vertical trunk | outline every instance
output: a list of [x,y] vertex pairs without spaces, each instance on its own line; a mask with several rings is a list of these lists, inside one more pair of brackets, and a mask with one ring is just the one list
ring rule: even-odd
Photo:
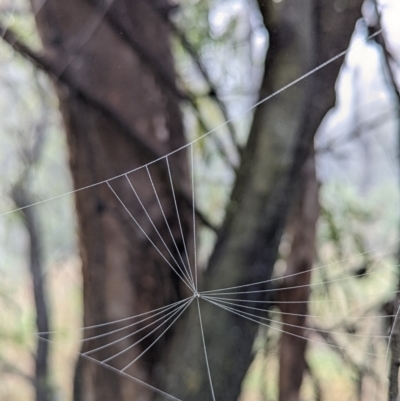
[[[308,157],[315,133],[322,119],[335,102],[334,86],[342,60],[337,61],[256,108],[253,123],[227,213],[225,222],[209,264],[208,271],[201,288],[207,290],[242,285],[270,278],[290,202],[302,166]],[[321,0],[276,2],[272,1],[259,1],[266,26],[269,31],[270,43],[260,97],[265,97],[342,51],[348,46],[356,21],[360,16],[361,0],[345,2],[342,8],[334,7],[334,3]],[[252,344],[257,331],[257,325],[200,299],[206,343],[215,399],[233,401],[240,395],[242,381],[252,360]],[[209,376],[205,366],[194,369],[192,361],[204,361],[204,347],[200,330],[198,311],[193,307],[185,328],[178,332],[175,338],[168,367],[162,373],[167,391],[183,399],[202,400],[211,398]],[[266,300],[262,292],[250,294],[229,295],[240,304],[246,298],[245,306],[260,306],[255,301]],[[250,287],[245,290],[259,290],[260,286]]]
[[[148,66],[114,27],[109,24],[100,2],[94,6],[87,0],[47,0],[36,16],[46,52],[55,56],[59,63],[60,74],[67,74],[88,96],[84,98],[72,90],[59,85],[58,90],[61,107],[66,127],[74,188],[80,188],[130,170],[183,145],[184,138],[179,107],[173,92]],[[180,299],[188,293],[186,288],[138,227],[108,186],[104,185],[76,193],[76,199],[84,292],[83,309],[85,326],[116,320],[151,310]],[[141,1],[116,0],[109,4],[108,13],[116,11],[128,19],[136,39],[153,57],[174,82],[174,68],[168,40],[168,28],[149,4]],[[77,364],[74,394],[75,400],[114,400],[149,399],[149,391],[128,380],[82,358]],[[147,171],[143,169],[129,175],[132,184],[155,225],[176,259],[179,259],[154,193]],[[167,260],[172,260],[143,210],[126,177],[109,182],[112,188]],[[151,166],[149,170],[166,217],[180,252],[182,251],[182,242],[171,195],[165,160]],[[125,372],[148,382],[152,382],[153,368],[170,339],[168,335]],[[185,152],[181,152],[170,158],[172,173],[181,187],[186,188],[188,171]],[[120,369],[129,363],[155,339],[156,332],[144,342],[110,363]],[[92,356],[97,359],[104,359],[133,344],[137,339],[131,337]],[[190,210],[178,195],[183,231],[187,232],[191,216]],[[83,352],[112,341],[119,336],[96,342],[84,342]],[[98,329],[84,332],[88,336],[102,334],[105,330]],[[43,3],[34,1],[34,9]],[[118,121],[110,117],[117,115]]]
[[[389,382],[388,401],[398,401],[399,387],[399,382],[398,375],[399,377],[400,355],[400,317],[397,315],[394,321],[389,345],[391,354],[390,358],[389,373]],[[398,300],[396,296],[395,302],[393,302],[393,309],[394,315],[398,313],[400,306],[399,298]]]
[[[393,313],[396,314],[390,334],[389,343],[390,351],[389,380],[388,401],[397,401],[399,396],[399,378],[400,356],[400,316],[398,316],[400,309],[400,297],[398,293],[393,301]],[[389,84],[389,90],[391,90],[395,96],[398,108],[397,115],[398,116],[397,120],[399,133],[398,138],[398,145],[400,148],[400,90],[397,85],[396,76],[396,72],[394,68],[395,60],[392,54],[389,52],[384,31],[374,39],[381,46],[382,52],[382,72],[386,77]],[[376,18],[374,26],[369,26],[370,30],[376,31],[382,28],[382,17],[377,0],[374,0],[373,3],[375,7]],[[397,255],[400,259],[400,248]],[[398,289],[400,289],[400,279],[398,285]]]
[[[300,401],[300,390],[303,378],[303,374],[306,368],[305,351],[307,343],[306,336],[306,316],[308,312],[307,302],[310,290],[311,271],[314,259],[315,248],[316,226],[319,213],[318,192],[318,186],[315,169],[315,157],[312,153],[302,170],[298,190],[289,220],[289,227],[287,231],[291,235],[292,241],[291,251],[287,263],[287,268],[285,275],[297,274],[285,279],[280,291],[276,292],[279,301],[290,302],[280,304],[281,311],[288,314],[282,314],[282,329],[287,332],[281,335],[279,355],[280,362],[279,369],[279,401]],[[285,292],[284,287],[300,286],[296,289]]]
[[[40,236],[36,214],[34,209],[30,208],[25,208],[22,212],[29,239],[29,266],[33,287],[33,292],[36,311],[36,322],[37,332],[46,333],[41,336],[49,341],[49,316],[46,294],[46,278],[43,271],[43,261],[41,249]],[[52,401],[51,389],[48,366],[49,352],[49,342],[38,340],[35,356],[35,376],[34,380],[35,386],[35,401]],[[32,199],[27,194],[23,183],[15,187],[13,191],[13,198],[18,208],[20,208],[33,203]]]

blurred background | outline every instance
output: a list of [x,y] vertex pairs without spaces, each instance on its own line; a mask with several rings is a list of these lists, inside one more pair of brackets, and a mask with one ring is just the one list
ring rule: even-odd
[[[201,299],[205,336],[216,400],[271,401],[397,400],[400,333],[395,317],[399,306],[399,197],[400,3],[395,0],[179,0],[94,1],[88,0],[0,0],[0,325],[0,400],[20,401],[164,399],[130,380],[78,356],[96,347],[83,337],[103,334],[104,330],[82,331],[80,327],[101,324],[156,309],[191,295],[125,212],[122,201],[159,248],[165,240],[172,253],[162,249],[163,259],[197,258],[200,285],[218,305],[253,314],[251,322]],[[128,373],[184,400],[212,399],[198,327],[192,324],[198,311],[193,304],[168,334]],[[155,226],[151,226],[138,197],[133,196],[125,176],[109,182],[120,198],[116,199],[105,183],[74,193],[70,192],[133,170],[197,139],[193,145],[149,166],[150,182],[143,168],[129,175]],[[251,106],[350,47],[349,53],[251,110]],[[241,294],[225,292],[229,305],[215,289],[245,285],[273,278],[272,283],[246,287]],[[112,365],[118,370],[148,347],[160,332],[154,333],[138,346],[139,350]],[[195,193],[197,248],[193,244],[191,174],[192,162]],[[134,343],[129,337],[119,349],[117,344],[110,355]],[[52,201],[24,207],[56,196]]]

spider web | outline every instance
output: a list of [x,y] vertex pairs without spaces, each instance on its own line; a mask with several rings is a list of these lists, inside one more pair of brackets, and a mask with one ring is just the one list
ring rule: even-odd
[[[198,275],[195,204],[194,145],[234,120],[310,76],[334,61],[344,56],[361,42],[344,51],[268,96],[264,98],[246,110],[213,129],[197,139],[166,155],[118,176],[10,211],[0,215],[5,215],[99,185],[106,185],[130,218],[175,274],[188,287],[192,296],[150,311],[113,321],[81,328],[82,333],[92,330],[105,330],[103,333],[85,337],[79,342],[89,344],[89,350],[78,353],[81,357],[123,376],[169,399],[181,401],[180,399],[125,372],[132,366],[156,344],[191,306],[197,308],[202,343],[212,399],[216,400],[212,377],[212,367],[209,362],[202,319],[201,302],[207,302],[225,311],[278,332],[301,338],[314,343],[351,352],[361,353],[383,359],[386,367],[392,333],[397,320],[399,311],[390,315],[374,315],[364,314],[340,316],[312,315],[304,315],[287,312],[273,311],[273,315],[289,315],[313,318],[350,318],[363,322],[364,333],[360,334],[330,329],[294,325],[286,323],[282,325],[276,318],[270,318],[271,306],[283,303],[300,303],[296,301],[275,301],[269,300],[257,301],[246,298],[249,294],[277,291],[288,291],[304,287],[313,288],[331,283],[354,279],[352,275],[326,281],[280,288],[273,288],[272,283],[276,281],[306,273],[306,271],[262,281],[243,285],[204,291],[198,291]],[[173,179],[170,167],[170,155],[189,149],[191,172],[192,204],[193,223],[192,221],[193,260],[188,256],[189,239],[184,237]],[[166,163],[173,203],[184,249],[183,256],[179,250],[166,216],[150,171],[149,166],[156,163]],[[174,251],[170,249],[136,191],[132,173],[145,169],[157,203],[176,251],[177,258],[173,256]],[[151,234],[139,223],[113,185],[115,179],[123,179],[127,187],[133,192],[161,243],[163,249],[151,239]],[[366,339],[371,342],[382,341],[387,342],[385,352],[373,352],[351,348],[349,343],[358,344]],[[307,300],[303,303],[331,303],[347,301],[353,299],[369,299],[400,292],[399,291],[365,294],[361,297],[351,298]],[[134,343],[102,359],[96,357],[99,351],[107,351],[110,347],[135,337]],[[393,325],[388,335],[374,334],[379,319],[394,319]],[[117,368],[109,363],[122,356],[132,354],[129,363]],[[288,327],[307,329],[311,334],[307,337],[301,336],[284,329]],[[156,338],[139,353],[135,347],[153,335]],[[319,340],[314,337],[322,336],[327,333],[336,336],[337,340],[334,344],[325,339]],[[334,264],[338,264],[349,259],[343,259],[334,263],[313,268],[312,271],[326,270]],[[364,275],[378,275],[389,268],[379,268]],[[36,333],[40,340],[54,342],[47,339],[45,335],[53,332]],[[360,42],[368,41],[382,31],[379,31]],[[357,255],[373,254],[374,248]],[[241,294],[245,299],[232,298]],[[170,255],[170,261],[165,255],[165,251]],[[107,339],[111,337],[119,336],[111,341]],[[399,239],[386,245],[397,243]]]
[[[370,333],[376,328],[376,322],[382,319],[397,319],[397,315],[371,315],[367,314],[336,316],[336,318],[349,318],[364,322],[365,330],[363,334],[294,325],[285,323],[283,328],[280,321],[269,317],[271,306],[283,303],[296,304],[303,302],[269,300],[257,301],[249,298],[245,299],[232,298],[233,295],[245,296],[256,293],[266,293],[276,291],[288,291],[305,287],[311,288],[358,278],[353,275],[315,283],[278,288],[271,287],[272,283],[312,271],[327,270],[333,266],[349,260],[350,258],[343,259],[305,271],[261,281],[235,286],[204,291],[199,291],[197,280],[197,263],[195,251],[191,262],[186,244],[184,248],[186,259],[181,255],[178,259],[174,257],[135,189],[131,173],[122,175],[127,187],[131,189],[140,204],[154,231],[159,237],[162,245],[172,258],[171,263],[164,255],[163,251],[152,239],[129,210],[129,206],[124,203],[110,182],[106,183],[122,207],[167,264],[193,294],[189,297],[144,313],[113,321],[81,328],[83,332],[94,329],[106,328],[106,332],[92,336],[86,336],[79,342],[86,343],[105,341],[99,345],[91,347],[88,351],[80,353],[81,357],[124,376],[171,400],[180,399],[125,372],[159,341],[192,304],[197,308],[203,348],[212,399],[216,400],[212,379],[212,367],[209,363],[202,320],[200,301],[207,302],[228,312],[275,331],[288,334],[318,344],[349,352],[362,353],[378,358],[384,358],[386,363],[393,327],[388,335]],[[119,368],[112,366],[110,362],[127,353],[132,352],[134,348],[152,335],[156,337],[142,352],[132,357],[129,363]],[[330,303],[379,297],[383,295],[400,293],[398,291],[365,294],[361,297],[350,298],[307,300],[302,303]],[[373,341],[387,341],[386,352],[382,353],[359,350],[359,342],[365,340]],[[101,360],[96,358],[96,353],[131,338],[135,338],[134,342],[117,353],[113,353]],[[174,201],[175,210],[183,242],[186,243],[189,239],[184,240],[178,204],[176,198],[168,157],[163,161],[167,164],[169,175],[169,183]],[[177,246],[160,200],[149,169],[145,166],[149,181],[175,247]],[[340,345],[313,338],[324,333],[329,333],[345,344]],[[284,329],[287,327],[304,328],[312,333],[307,337],[301,336]],[[193,144],[190,144],[191,178],[193,195],[195,186],[194,177]],[[279,311],[274,314],[302,316],[310,318],[330,318],[335,316],[293,314]],[[196,249],[195,204],[193,196],[193,233],[194,249]],[[387,268],[377,268],[364,275],[373,276],[393,269]],[[377,249],[371,249],[356,255],[361,256],[374,253]],[[353,343],[357,341],[358,348],[349,348],[348,343]],[[115,340],[109,341],[108,336],[121,335]],[[400,239],[388,243],[386,247],[398,243]],[[47,333],[37,333],[40,339],[47,340],[42,336]],[[120,323],[124,323],[124,327],[111,328]],[[136,336],[143,332],[147,333],[136,340]]]

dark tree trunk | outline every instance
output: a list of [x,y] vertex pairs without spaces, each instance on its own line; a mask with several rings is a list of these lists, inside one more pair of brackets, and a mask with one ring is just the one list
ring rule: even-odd
[[[400,305],[400,297],[398,293],[392,303],[393,312],[396,316],[392,323],[390,334],[389,346],[390,350],[389,367],[389,382],[388,401],[397,401],[399,397],[399,378],[400,356],[400,317],[398,316]],[[400,148],[400,90],[396,78],[396,73],[394,65],[396,65],[395,58],[390,52],[385,32],[384,31],[375,38],[376,43],[382,48],[382,69],[383,75],[387,78],[388,88],[395,95],[397,106],[397,121],[399,133],[398,138],[399,150]],[[375,26],[369,26],[370,31],[377,31],[382,29],[382,17],[378,2],[374,0],[376,22],[375,20]],[[400,259],[400,248],[398,251],[398,259]],[[397,286],[400,290],[400,279]]]
[[[300,390],[306,368],[305,351],[307,344],[306,316],[309,312],[307,303],[310,291],[311,270],[313,265],[315,253],[316,224],[319,216],[318,187],[315,168],[314,151],[304,166],[299,181],[298,191],[289,217],[287,233],[291,236],[291,251],[288,259],[285,275],[290,276],[285,279],[281,288],[277,293],[277,299],[281,302],[280,310],[286,314],[281,315],[282,329],[286,332],[281,334],[279,353],[279,401],[300,401]],[[285,287],[293,287],[298,285],[297,289],[284,290]]]
[[[228,208],[225,222],[220,234],[201,287],[206,290],[228,287],[269,279],[271,276],[281,235],[286,223],[286,217],[302,167],[309,155],[315,133],[323,118],[335,103],[335,83],[343,60],[336,60],[325,68],[265,103],[257,107],[248,141]],[[260,95],[262,99],[347,48],[356,22],[360,16],[361,0],[345,2],[342,9],[335,8],[333,3],[320,0],[275,2],[260,0],[260,7],[270,35],[270,43]],[[205,337],[214,391],[218,401],[238,399],[242,381],[252,360],[252,344],[257,331],[257,325],[201,300]],[[192,308],[185,328],[176,334],[168,367],[161,374],[169,391],[182,399],[199,400],[211,399],[209,379],[206,367],[193,369],[193,361],[205,361],[197,309]],[[231,295],[230,298],[259,301],[264,299],[262,293]],[[261,287],[246,287],[247,291]],[[256,306],[260,304],[245,303],[249,306]]]
[[[166,86],[108,21],[105,14],[101,12],[101,1],[95,6],[87,0],[47,0],[38,13],[37,21],[46,52],[58,61],[60,73],[70,77],[82,91],[75,91],[58,84],[59,98],[66,127],[74,188],[80,188],[130,170],[183,145],[184,138],[178,102],[171,88]],[[104,185],[76,193],[76,199],[84,291],[84,325],[88,326],[119,319],[151,310],[187,296],[188,290],[142,233],[108,186]],[[168,75],[170,82],[174,82],[174,68],[169,43],[167,26],[147,2],[116,0],[108,11],[121,13],[127,18],[137,41],[148,51]],[[150,396],[148,390],[89,361],[79,359],[75,377],[75,400],[146,400]],[[174,247],[145,169],[128,176],[169,249]],[[109,183],[167,260],[172,261],[124,176]],[[182,242],[173,204],[166,163],[164,161],[151,166],[149,170],[168,221],[178,246],[182,251]],[[170,335],[161,341],[126,372],[147,382],[152,382],[153,367],[157,362],[162,349],[167,345]],[[180,179],[176,184],[187,191],[188,168],[185,151],[170,158],[173,176]],[[122,368],[155,339],[155,334],[131,353],[119,357],[113,366]],[[93,356],[97,359],[103,359],[132,344],[138,338],[131,338]],[[191,211],[178,195],[184,234],[188,231]],[[83,352],[103,343],[84,343]],[[90,337],[105,331],[92,330],[84,334]],[[116,115],[127,129],[123,128],[111,115]],[[89,103],[88,98],[97,100]]]
[[[33,293],[36,311],[36,324],[37,330],[46,341],[37,340],[36,352],[34,356],[35,360],[35,371],[34,380],[36,401],[52,401],[51,381],[49,375],[49,319],[48,303],[46,293],[46,277],[43,270],[42,246],[40,241],[41,235],[35,210],[31,208],[26,208],[21,212],[28,233],[29,241],[29,267],[33,286]],[[22,208],[27,205],[34,203],[32,199],[27,192],[26,187],[26,182],[22,182],[14,187],[12,195],[14,201],[18,208]]]

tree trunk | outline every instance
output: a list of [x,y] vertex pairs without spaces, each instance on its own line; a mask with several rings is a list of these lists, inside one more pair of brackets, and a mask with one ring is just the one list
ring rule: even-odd
[[[396,315],[392,323],[388,347],[390,348],[389,369],[389,382],[388,401],[397,401],[399,398],[399,378],[400,356],[400,320],[398,315],[400,306],[400,295],[396,294],[393,304],[393,313]],[[400,90],[396,78],[396,71],[394,67],[394,55],[390,53],[387,39],[384,31],[375,38],[375,42],[382,48],[382,69],[383,75],[387,78],[388,88],[395,96],[397,105],[397,121],[399,133],[398,138],[398,143],[400,147]],[[382,29],[382,12],[379,8],[379,3],[375,0],[373,0],[375,17],[376,18],[374,26],[369,26],[370,31],[377,31]],[[396,287],[400,290],[400,279]],[[398,259],[400,259],[400,248],[398,251]]]
[[[36,311],[36,324],[37,330],[46,341],[37,340],[37,346],[35,356],[35,373],[34,380],[36,401],[51,401],[53,397],[51,385],[51,380],[49,376],[49,341],[50,336],[49,331],[49,315],[47,298],[46,293],[46,277],[43,268],[42,246],[40,241],[41,237],[35,210],[27,208],[22,211],[22,214],[29,238],[29,265],[33,288],[33,293]],[[25,178],[13,188],[12,195],[14,201],[19,209],[34,202],[27,192]]]
[[[90,103],[77,92],[58,84],[59,97],[66,128],[74,188],[80,188],[130,170],[151,161],[159,154],[165,154],[183,145],[184,138],[178,102],[173,93],[132,49],[100,11],[101,1],[94,7],[87,0],[47,0],[38,13],[37,21],[46,52],[59,59],[60,74],[67,74],[92,99],[96,99],[98,103]],[[78,220],[84,291],[83,309],[85,326],[116,320],[148,311],[176,301],[188,295],[189,291],[143,234],[108,186],[104,185],[76,193],[76,207]],[[174,69],[168,38],[168,27],[146,2],[116,0],[109,10],[123,13],[129,20],[137,41],[148,50],[174,81]],[[75,380],[75,400],[147,400],[150,396],[148,390],[89,361],[80,359],[77,365]],[[155,196],[147,171],[143,169],[128,176],[139,197],[169,249],[174,251],[174,246]],[[165,160],[148,168],[168,222],[179,250],[183,252],[181,236],[177,221],[169,183],[167,166]],[[126,177],[109,182],[112,188],[167,260],[173,263],[135,195]],[[153,367],[172,335],[168,335],[126,372],[147,382],[151,382]],[[185,151],[170,157],[171,171],[177,185],[187,190],[188,169]],[[132,353],[127,353],[116,359],[112,365],[120,369],[137,356],[156,337],[154,333]],[[138,338],[129,338],[123,342],[92,355],[97,359],[104,359],[131,345]],[[184,235],[188,230],[192,212],[177,194]],[[82,353],[116,339],[109,336],[105,341],[83,343]],[[85,331],[86,337],[102,334],[104,329]],[[130,131],[125,130],[109,115],[116,115]],[[178,260],[177,251],[172,254]],[[102,108],[94,107],[101,102]]]
[[[97,11],[87,0],[46,0],[36,19],[47,51],[67,66],[59,72],[69,75],[89,97],[59,86],[59,96],[67,131],[74,188],[80,188],[130,170],[184,144],[181,120],[175,91],[165,82],[173,80],[174,74],[168,39],[168,28],[146,2],[117,0],[107,6],[130,18],[132,34],[163,68],[162,77],[154,72],[154,63],[127,44],[126,33],[118,32],[108,19],[91,17]],[[307,158],[315,132],[325,114],[335,104],[334,84],[342,62],[338,60],[257,108],[249,139],[223,226],[200,289],[207,290],[270,279],[289,205],[301,167]],[[115,320],[149,310],[177,300],[189,293],[143,235],[107,186],[103,185],[78,192],[76,197],[84,288],[84,326]],[[270,45],[260,97],[273,92],[346,48],[360,9],[360,0],[346,1],[341,8],[324,0],[290,0],[279,3],[269,1],[261,4],[264,19],[270,32]],[[184,399],[201,400],[210,399],[209,379],[205,364],[196,301],[189,310],[188,317],[127,372],[145,381],[160,383],[169,392]],[[215,393],[219,401],[237,399],[244,376],[252,359],[251,349],[258,326],[219,309],[201,299],[200,304]],[[147,390],[94,364],[81,360],[76,373],[75,400],[148,400],[151,396]],[[122,177],[109,183],[158,247],[162,245],[151,227],[126,178]],[[164,238],[169,236],[144,169],[130,175],[138,194]],[[158,162],[149,168],[176,241],[179,237],[165,164]],[[183,191],[187,190],[188,169],[184,152],[178,152],[171,160]],[[179,198],[185,234],[190,226],[188,210]],[[97,355],[101,359],[123,348],[116,346]],[[117,360],[115,366],[121,368],[133,357]],[[248,297],[254,300],[264,299],[260,293]],[[170,239],[166,245],[174,249]],[[122,344],[126,348],[133,339]]]
[[[289,219],[287,232],[291,237],[292,243],[285,276],[292,276],[285,279],[277,294],[277,299],[281,302],[280,307],[281,312],[282,328],[285,332],[281,334],[279,353],[279,401],[300,401],[300,390],[303,378],[303,374],[306,368],[305,352],[307,344],[306,316],[308,312],[308,307],[307,303],[310,291],[311,271],[314,262],[315,250],[316,226],[319,214],[318,191],[318,184],[316,176],[314,151],[303,168],[298,189]],[[298,286],[299,288],[286,291],[284,288]]]
[[[207,273],[201,286],[202,291],[235,286],[270,279],[290,203],[295,191],[301,168],[309,154],[315,133],[326,113],[335,105],[335,82],[343,60],[337,60],[300,83],[257,107],[248,141],[227,212],[225,222],[210,260]],[[260,95],[261,99],[342,51],[348,46],[356,21],[360,16],[361,0],[344,2],[343,9],[323,0],[273,2],[260,0],[260,7],[270,35],[270,43]],[[258,325],[219,308],[200,299],[213,391],[218,401],[238,399],[242,381],[252,360],[252,347]],[[205,365],[194,370],[193,361],[204,361],[204,350],[199,324],[198,310],[192,308],[185,328],[177,333],[167,368],[162,373],[167,391],[182,399],[199,400],[211,399],[210,380]],[[243,299],[254,302],[265,300],[263,293],[229,295],[240,304]],[[259,303],[244,302],[248,306],[259,306]],[[259,290],[260,286],[250,287],[244,290]]]

